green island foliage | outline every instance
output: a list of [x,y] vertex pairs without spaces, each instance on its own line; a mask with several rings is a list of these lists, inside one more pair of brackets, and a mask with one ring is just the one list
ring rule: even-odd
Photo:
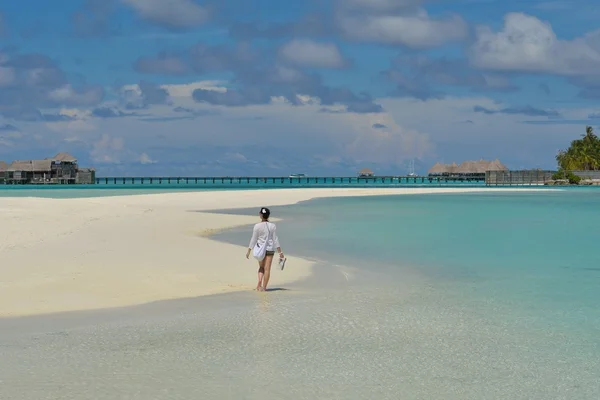
[[576,175],[572,172],[570,171],[566,171],[562,169],[552,175],[552,179],[555,180],[567,180],[570,184],[574,185],[578,185],[581,181],[582,179],[581,177]]
[[570,147],[566,150],[562,150],[557,154],[556,159],[559,168],[559,172],[572,171],[581,171],[600,170],[600,140],[593,130],[592,126],[587,126],[585,134],[581,138],[572,141]]

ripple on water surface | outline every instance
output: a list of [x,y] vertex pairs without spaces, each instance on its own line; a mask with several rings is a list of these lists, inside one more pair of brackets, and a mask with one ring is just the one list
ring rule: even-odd
[[410,290],[390,283],[359,285],[355,283],[326,293],[301,287],[262,294],[246,293],[146,306],[142,311],[135,309],[111,318],[110,313],[95,317],[89,312],[85,323],[77,323],[73,317],[56,317],[20,325],[16,321],[0,323],[3,355],[0,361],[1,398],[19,399],[96,399],[187,399],[194,398],[223,399],[308,398],[331,399],[591,399],[600,396],[599,364],[597,342],[565,343],[565,337],[547,332],[529,331],[509,325],[474,318],[472,313],[462,310],[452,297],[424,286]]

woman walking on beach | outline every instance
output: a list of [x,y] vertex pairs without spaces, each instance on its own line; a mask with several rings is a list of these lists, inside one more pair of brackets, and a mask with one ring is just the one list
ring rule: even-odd
[[270,212],[269,208],[261,208],[259,215],[262,221],[254,225],[252,236],[246,256],[248,259],[252,250],[258,261],[259,266],[258,273],[258,283],[256,289],[258,291],[266,291],[270,276],[270,272],[274,254],[276,249],[279,254],[281,262],[285,261],[279,242],[276,230],[276,224],[269,222]]

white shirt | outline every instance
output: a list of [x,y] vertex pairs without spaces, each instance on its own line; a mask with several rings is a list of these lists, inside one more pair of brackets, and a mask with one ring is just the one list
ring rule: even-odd
[[276,230],[276,224],[269,222],[261,222],[254,225],[252,237],[249,244],[249,248],[252,249],[256,246],[257,242],[261,246],[267,243],[266,251],[276,251],[274,250],[280,247],[280,246]]

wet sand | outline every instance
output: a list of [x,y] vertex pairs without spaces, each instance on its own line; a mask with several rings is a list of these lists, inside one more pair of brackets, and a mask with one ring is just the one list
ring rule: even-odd
[[[0,198],[0,254],[3,266],[0,281],[0,317],[119,307],[175,298],[182,298],[254,289],[256,282],[256,261],[245,259],[245,243],[238,246],[217,242],[208,238],[211,233],[236,226],[249,225],[257,222],[257,216],[212,214],[207,211],[219,209],[284,205],[319,197],[360,196],[391,194],[454,193],[469,192],[475,189],[431,188],[400,188],[396,189],[294,189],[196,192],[71,199],[26,198]],[[310,276],[312,262],[296,257],[289,257],[287,269],[283,273],[273,270],[271,284],[276,286]],[[294,248],[281,237],[284,253]]]

